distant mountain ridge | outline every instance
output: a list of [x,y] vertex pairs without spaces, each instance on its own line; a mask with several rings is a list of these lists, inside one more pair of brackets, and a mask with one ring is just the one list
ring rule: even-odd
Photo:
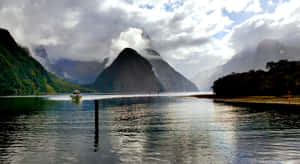
[[35,55],[42,65],[47,68],[47,70],[68,81],[73,82],[79,84],[89,84],[95,81],[95,80],[99,74],[103,71],[108,60],[107,58],[102,61],[103,62],[93,61],[83,61],[75,60],[64,58],[62,58],[52,62],[50,61],[49,56],[44,46],[36,46],[34,49]]
[[256,70],[260,69],[265,70],[265,64],[271,61],[276,62],[280,60],[289,60],[291,61],[300,60],[300,48],[291,46],[287,46],[275,40],[265,39],[258,43],[256,49],[246,49],[232,57],[228,62],[221,66],[206,71],[208,76],[203,76],[203,73],[200,73],[193,78],[193,81],[197,84],[199,89],[203,91],[211,90],[211,85],[212,87],[214,81],[221,77],[232,73],[233,72],[238,73],[242,72],[246,72],[250,70]]
[[0,28],[0,37],[1,35],[0,44],[0,95],[20,95],[37,94],[41,94],[61,92],[71,92],[73,89],[80,88],[78,85],[72,84],[62,80],[58,78],[54,75],[46,71],[40,63],[38,62],[30,55],[29,50],[18,45],[8,31]]

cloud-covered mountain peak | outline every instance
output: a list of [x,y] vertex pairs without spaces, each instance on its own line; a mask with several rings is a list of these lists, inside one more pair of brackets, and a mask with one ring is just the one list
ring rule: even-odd
[[284,47],[279,41],[270,39],[267,39],[260,41],[257,47],[258,56],[259,55],[265,55],[269,53],[273,53],[280,54],[280,51],[285,48]]
[[225,64],[209,71],[210,72],[214,72],[207,76],[203,76],[204,73],[198,74],[194,79],[198,85],[201,90],[209,90],[212,85],[213,81],[214,81],[221,77],[229,74],[233,72],[239,73],[240,72],[245,72],[251,70],[266,69],[266,64],[271,61],[276,62],[280,60],[300,60],[300,48],[294,46],[286,45],[277,40],[271,39],[265,39],[257,43],[255,48],[247,48],[237,54]]
[[145,51],[150,55],[159,57],[158,56],[160,57],[160,54],[155,50],[150,48],[146,48]]

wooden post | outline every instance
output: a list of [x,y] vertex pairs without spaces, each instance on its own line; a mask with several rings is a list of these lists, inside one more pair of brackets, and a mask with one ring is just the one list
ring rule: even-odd
[[291,104],[291,91],[288,91],[288,96],[289,104]]
[[94,100],[95,110],[94,108],[95,112],[95,129],[94,142],[94,146],[95,150],[93,151],[97,152],[98,151],[99,141],[99,105],[98,100]]

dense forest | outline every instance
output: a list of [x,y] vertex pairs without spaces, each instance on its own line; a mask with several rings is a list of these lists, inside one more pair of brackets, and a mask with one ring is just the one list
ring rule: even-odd
[[219,79],[215,81],[212,87],[214,92],[219,96],[246,96],[275,95],[273,96],[287,95],[289,91],[292,94],[296,95],[300,94],[300,61],[294,61],[282,60],[277,62],[269,62],[265,65],[268,71],[257,70],[257,71],[252,70],[248,72],[242,73],[233,73]]
[[78,85],[67,82],[46,71],[41,64],[32,57],[27,49],[18,45],[8,31],[0,28],[0,36],[1,34],[0,43],[0,95],[18,95],[39,94],[69,92],[71,92],[73,89],[80,88]]

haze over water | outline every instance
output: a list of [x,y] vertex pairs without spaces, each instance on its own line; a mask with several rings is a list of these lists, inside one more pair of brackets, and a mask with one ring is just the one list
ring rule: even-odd
[[52,101],[41,98],[0,98],[0,106],[10,108],[1,111],[0,122],[0,163],[114,163],[238,163],[260,163],[295,162],[299,160],[300,144],[300,115],[294,111],[267,109],[263,107],[244,107],[232,106],[220,103],[216,103],[208,99],[184,98],[153,98],[148,97],[144,98],[128,98],[99,100],[98,120],[95,116],[94,101],[84,101],[80,104],[75,104],[70,101]]

